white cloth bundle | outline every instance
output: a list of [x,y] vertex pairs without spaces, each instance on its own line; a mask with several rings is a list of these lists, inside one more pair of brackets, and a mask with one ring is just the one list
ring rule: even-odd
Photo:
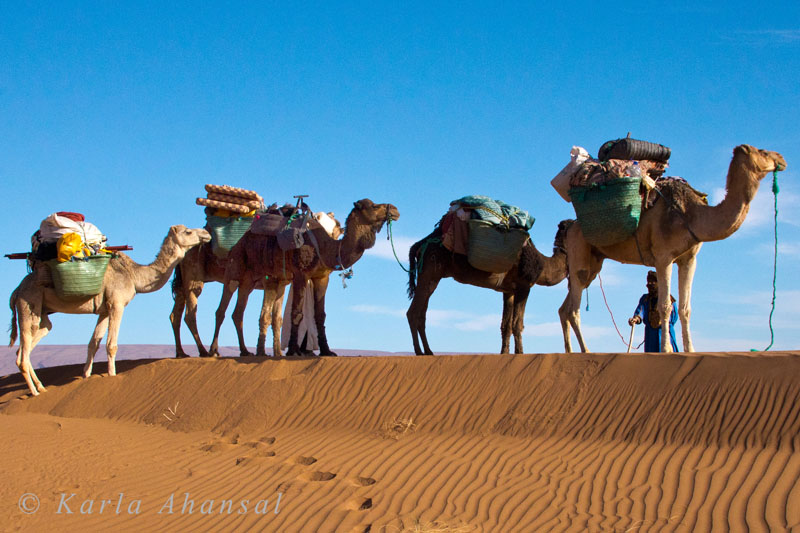
[[571,161],[551,180],[551,184],[561,197],[567,202],[571,202],[568,192],[570,187],[570,181],[572,177],[578,170],[583,162],[589,159],[589,154],[583,147],[573,146],[570,152],[571,157]]
[[53,213],[42,221],[39,228],[40,234],[39,238],[44,242],[52,241],[56,241],[63,235],[69,233],[77,233],[83,240],[83,242],[89,245],[104,245],[107,239],[102,233],[94,224],[87,222],[79,222],[63,216]]

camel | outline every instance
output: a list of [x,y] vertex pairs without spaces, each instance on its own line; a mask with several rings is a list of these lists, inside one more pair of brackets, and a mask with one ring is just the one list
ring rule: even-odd
[[[204,243],[189,250],[176,268],[172,286],[174,304],[170,317],[176,348],[176,358],[185,358],[190,356],[183,350],[180,336],[181,318],[185,311],[185,322],[191,333],[197,346],[200,358],[212,356],[205,348],[200,338],[197,325],[197,302],[206,282],[223,282],[228,258],[221,258],[213,253],[211,243]],[[273,333],[275,354],[280,355],[280,334],[282,322],[282,304],[286,283],[273,288],[276,295],[270,307],[262,312],[268,312],[267,328],[271,324]],[[327,215],[336,222],[332,234],[333,238],[338,238],[341,233],[341,226],[331,213]],[[266,355],[264,348],[264,339],[260,337],[258,355]],[[263,290],[263,280],[258,280],[253,289]]]
[[34,397],[46,390],[37,376],[30,362],[30,352],[53,327],[48,315],[57,312],[75,314],[98,314],[98,320],[88,347],[87,359],[83,372],[84,378],[91,375],[94,357],[107,330],[108,375],[116,376],[115,361],[119,328],[124,308],[136,294],[154,292],[166,284],[175,267],[189,249],[211,240],[210,234],[204,229],[189,229],[182,225],[171,227],[155,260],[150,265],[138,265],[125,254],[120,252],[112,258],[105,273],[100,293],[92,298],[67,301],[60,299],[52,285],[48,268],[41,264],[25,277],[11,295],[10,302],[12,313],[10,346],[14,345],[19,331],[20,343],[16,363]]
[[[525,242],[517,262],[508,272],[498,274],[483,271],[470,266],[466,255],[453,252],[444,247],[441,241],[442,234],[441,221],[431,234],[413,245],[409,252],[409,272],[408,295],[412,300],[406,314],[411,331],[415,355],[433,355],[427,340],[425,325],[429,300],[442,278],[452,278],[459,283],[492,289],[503,293],[503,311],[501,323],[501,354],[509,353],[510,336],[513,332],[516,354],[523,353],[522,335],[525,309],[530,290],[534,285],[551,286],[558,284],[567,277],[566,252],[564,245],[565,236],[574,220],[563,220],[559,224],[554,243],[553,254],[550,258],[540,253],[529,239]],[[418,337],[423,341],[421,350]]]
[[[388,220],[398,220],[399,212],[393,204],[376,204],[367,198],[354,202],[354,207],[347,217],[343,237],[337,240],[329,236],[323,228],[311,228],[304,236],[305,244],[298,249],[284,252],[280,249],[274,236],[259,235],[247,232],[231,250],[224,278],[222,299],[216,313],[215,334],[208,352],[218,355],[218,340],[220,328],[233,293],[238,290],[237,302],[232,316],[237,332],[241,356],[251,355],[245,346],[242,321],[247,300],[257,280],[267,278],[264,285],[264,297],[259,324],[259,352],[263,354],[263,345],[270,314],[268,310],[280,305],[278,295],[289,282],[293,283],[292,326],[286,355],[303,355],[298,343],[298,327],[302,319],[303,302],[307,280],[311,279],[314,285],[315,317],[321,355],[336,356],[329,348],[325,330],[325,296],[330,271],[348,268],[360,259],[365,251],[374,246],[377,233]],[[274,355],[280,355],[280,342],[276,342]]]
[[[566,352],[571,352],[570,325],[574,331],[582,352],[588,352],[580,328],[580,312],[581,291],[587,287],[599,273],[604,259],[609,258],[618,262],[655,267],[658,279],[658,309],[660,314],[662,331],[667,331],[670,312],[670,288],[673,262],[678,265],[679,297],[678,312],[682,327],[683,347],[686,352],[694,352],[690,331],[691,299],[692,282],[696,267],[696,258],[703,242],[722,240],[735,233],[744,221],[761,181],[768,172],[784,170],[787,166],[784,158],[776,152],[761,150],[748,145],[739,145],[734,150],[727,177],[725,198],[717,206],[709,206],[698,194],[683,194],[685,207],[678,206],[674,200],[659,197],[652,206],[643,210],[637,230],[626,240],[610,246],[594,247],[585,240],[579,223],[570,228],[567,235],[567,259],[569,275],[568,294],[559,310]],[[662,335],[661,352],[672,352],[668,335]]]

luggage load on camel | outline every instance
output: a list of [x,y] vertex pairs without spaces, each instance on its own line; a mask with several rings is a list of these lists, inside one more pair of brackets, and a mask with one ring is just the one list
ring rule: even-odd
[[[72,235],[66,239],[72,243],[77,243],[78,239],[95,253],[105,246],[107,239],[95,225],[86,221],[83,214],[63,211],[54,213],[43,219],[38,230],[31,236],[32,254],[34,260],[45,261],[56,258],[59,254],[59,240],[68,235]],[[62,262],[68,260],[71,255],[65,257]]]
[[285,204],[279,208],[276,203],[272,205],[263,213],[259,213],[255,218],[250,230],[253,234],[272,236],[276,237],[280,248],[285,251],[293,250],[301,247],[305,243],[303,235],[310,229],[322,227],[328,234],[332,233],[337,223],[332,217],[322,212],[314,212],[301,199],[307,196],[301,195],[297,205]]
[[466,255],[470,264],[476,269],[496,273],[508,272],[516,262],[523,245],[529,239],[528,231],[536,220],[526,212],[514,206],[483,196],[471,195],[452,201],[451,206],[441,222],[443,246],[452,252]]
[[575,145],[571,152],[571,162],[550,182],[561,197],[572,203],[586,240],[594,246],[609,246],[625,240],[636,230],[643,205],[648,199],[648,192],[656,187],[656,180],[661,179],[667,166],[671,151],[663,145],[632,139],[628,137],[604,143],[598,153],[598,159],[588,158],[588,151]]
[[102,282],[112,254],[106,247],[107,239],[95,225],[86,221],[82,214],[71,212],[58,212],[50,215],[41,222],[39,230],[34,233],[31,239],[32,249],[29,259],[32,269],[37,269],[39,264],[47,264],[47,272],[41,272],[42,282],[46,284],[52,283],[59,297],[66,300],[90,298],[98,294],[102,286]]
[[707,195],[692,188],[686,181],[679,177],[663,176],[671,153],[668,147],[658,144],[632,139],[628,137],[604,143],[598,153],[598,159],[589,158],[584,148],[574,147],[571,153],[572,161],[550,182],[564,199],[565,190],[575,210],[577,218],[587,242],[595,246],[609,246],[624,241],[636,231],[642,211],[650,207],[661,198],[668,202],[671,209],[683,214],[688,197],[707,203]]
[[241,238],[250,227],[257,212],[264,209],[263,199],[257,192],[227,185],[220,185],[206,184],[207,198],[198,197],[196,201],[197,205],[205,206],[207,224],[205,228],[209,231],[212,237],[212,252],[220,258],[226,258],[230,250]]

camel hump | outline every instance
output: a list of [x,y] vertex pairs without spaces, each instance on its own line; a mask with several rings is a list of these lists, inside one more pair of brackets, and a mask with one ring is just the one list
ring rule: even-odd
[[693,188],[686,180],[676,177],[665,177],[656,182],[658,191],[669,201],[670,207],[674,207],[680,211],[685,213],[690,205],[708,205],[708,195]]

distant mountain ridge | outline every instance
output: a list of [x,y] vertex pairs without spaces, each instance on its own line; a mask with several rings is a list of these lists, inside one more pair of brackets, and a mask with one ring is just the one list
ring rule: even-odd
[[[38,345],[31,354],[31,363],[35,369],[73,364],[85,364],[87,345]],[[119,346],[116,360],[150,359],[164,359],[175,358],[175,345],[147,344],[128,344]],[[18,372],[16,365],[16,351],[20,348],[18,344],[12,347],[0,347],[0,377]],[[332,348],[339,356],[374,356],[413,355],[409,352],[388,352],[384,351]],[[234,357],[239,355],[238,347],[220,347],[221,357]],[[105,362],[107,359],[105,351],[105,345],[101,345],[95,357],[95,361]],[[197,357],[197,348],[185,345],[184,349],[192,356]]]

